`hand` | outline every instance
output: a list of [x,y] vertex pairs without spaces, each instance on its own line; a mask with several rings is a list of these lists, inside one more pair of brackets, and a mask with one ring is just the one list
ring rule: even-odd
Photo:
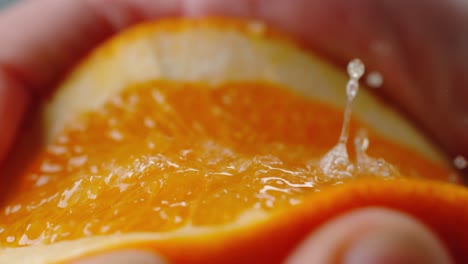
[[[74,1],[52,0],[24,1],[0,15],[0,37],[2,47],[0,51],[0,118],[3,130],[0,136],[0,161],[12,143],[27,108],[31,101],[52,91],[47,90],[72,63],[106,37],[138,21],[170,15],[186,15],[223,14],[259,18],[295,34],[310,45],[340,62],[345,62],[353,57],[361,57],[371,69],[378,69],[385,77],[386,85],[380,91],[395,102],[421,125],[450,153],[468,156],[468,88],[467,70],[468,66],[468,7],[465,2],[457,0],[444,1],[430,0],[422,1],[386,0],[379,1],[365,0],[348,1],[344,0],[314,1],[302,0],[240,0],[234,1],[212,0],[113,0],[88,0]],[[333,256],[341,256],[345,263],[377,263],[385,257],[392,256],[392,263],[450,263],[447,253],[435,236],[417,221],[400,213],[379,208],[355,210],[330,222],[309,236],[292,254],[289,261],[293,263],[333,263],[337,261]],[[82,263],[106,263],[116,258],[122,263],[157,263],[158,258],[145,252],[125,251],[82,261]],[[369,232],[365,234],[352,233],[357,227],[367,225]]]

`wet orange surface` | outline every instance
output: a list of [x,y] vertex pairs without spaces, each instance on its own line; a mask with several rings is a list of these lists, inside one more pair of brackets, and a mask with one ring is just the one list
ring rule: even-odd
[[[300,203],[304,197],[312,195],[331,185],[339,185],[353,179],[324,175],[319,168],[320,158],[336,144],[342,124],[342,111],[317,102],[313,102],[284,89],[262,83],[227,84],[211,90],[200,84],[177,84],[166,82],[155,82],[131,88],[113,98],[97,111],[88,113],[70,123],[47,148],[28,171],[16,189],[9,191],[17,193],[0,212],[0,246],[13,247],[70,240],[97,235],[145,231],[152,232],[165,232],[188,226],[217,226],[233,221],[246,210],[253,208],[269,212],[283,210]],[[382,157],[397,168],[400,174],[410,178],[432,177],[436,180],[448,180],[449,171],[411,151],[377,136],[367,127],[370,144],[368,154],[374,157]],[[386,176],[355,172],[352,178],[379,177],[391,180],[399,175]],[[366,125],[355,120],[352,124],[351,138]]]

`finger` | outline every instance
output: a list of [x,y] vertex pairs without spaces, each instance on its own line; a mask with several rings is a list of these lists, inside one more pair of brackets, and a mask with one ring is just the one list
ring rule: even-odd
[[354,211],[329,222],[308,237],[288,259],[286,263],[291,264],[313,263],[378,264],[397,263],[404,264],[417,264],[421,263],[430,264],[448,264],[452,262],[446,250],[439,240],[426,228],[422,224],[408,216],[384,208],[370,208]]
[[64,70],[98,43],[112,34],[129,25],[151,16],[153,18],[176,14],[179,7],[177,1],[169,1],[161,0],[157,1],[147,0],[128,1],[120,0],[89,0],[73,1],[51,0],[29,0],[4,11],[0,18],[0,40],[3,44],[0,50],[0,69],[14,79],[40,93],[45,93],[45,89],[49,87]]
[[468,7],[464,1],[456,0],[444,1],[432,0],[426,1],[384,0],[380,1],[366,0],[349,1],[345,0],[318,1],[298,0],[244,0],[236,1],[208,0],[191,0],[186,3],[186,12],[193,15],[220,14],[258,18],[294,33],[316,49],[332,58],[344,63],[355,57],[360,57],[370,69],[377,70],[383,74],[386,85],[380,90],[421,124],[450,154],[468,156],[468,88],[468,25]]
[[123,251],[113,252],[92,257],[76,261],[71,264],[105,264],[109,263],[116,264],[161,264],[166,263],[162,259],[153,254],[147,252],[131,250],[126,250],[128,251]]
[[0,141],[0,164],[3,157],[13,141],[14,141],[15,131],[20,125],[23,116],[29,103],[30,99],[28,92],[22,85],[9,78],[3,73],[0,70]]
[[2,131],[0,135],[0,163],[13,142],[27,105],[33,95],[40,94],[47,94],[55,81],[73,63],[98,43],[115,32],[131,24],[146,18],[153,18],[175,14],[179,11],[178,1],[155,0],[138,0],[134,1],[116,0],[88,0],[74,1],[52,0],[22,1],[21,3],[3,11],[0,17],[0,42],[2,46],[0,54],[0,124]]

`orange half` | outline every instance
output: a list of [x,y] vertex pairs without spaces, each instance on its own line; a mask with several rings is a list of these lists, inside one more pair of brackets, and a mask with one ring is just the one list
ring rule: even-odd
[[[433,230],[447,246],[456,262],[467,263],[468,246],[468,191],[463,187],[450,182],[456,175],[445,162],[443,156],[401,116],[362,88],[354,104],[350,140],[365,129],[370,146],[366,157],[372,162],[351,171],[351,176],[325,173],[320,165],[323,157],[336,143],[341,129],[347,76],[287,38],[255,21],[242,22],[225,19],[182,20],[172,19],[139,25],[116,36],[96,49],[68,76],[49,102],[45,103],[19,143],[4,173],[10,180],[8,185],[3,185],[0,216],[0,263],[54,263],[67,261],[106,251],[124,248],[139,248],[153,251],[174,263],[280,263],[306,235],[328,220],[349,210],[369,206],[382,206],[403,211],[419,219]],[[352,161],[358,158],[350,151]]]

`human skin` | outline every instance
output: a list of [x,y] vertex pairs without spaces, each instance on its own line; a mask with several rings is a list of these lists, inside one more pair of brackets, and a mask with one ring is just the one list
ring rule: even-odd
[[[170,16],[226,15],[261,19],[275,26],[291,32],[311,47],[339,63],[343,63],[354,57],[360,57],[369,69],[379,70],[385,78],[385,85],[378,91],[393,102],[411,117],[450,155],[468,156],[468,31],[468,4],[462,0],[410,0],[329,0],[325,1],[297,0],[239,0],[235,1],[215,0],[90,0],[73,1],[53,0],[26,0],[0,13],[0,122],[2,129],[0,136],[0,161],[5,158],[13,142],[29,105],[43,96],[49,94],[60,76],[78,59],[106,38],[131,25],[140,21]],[[344,256],[354,260],[359,253],[351,254],[355,244],[357,248],[369,247],[357,237],[347,237],[332,231],[340,229],[349,231],[353,229],[353,214],[360,213],[364,223],[372,223],[380,221],[375,215],[375,209],[386,219],[394,219],[388,225],[376,226],[375,232],[390,235],[411,234],[411,239],[419,243],[421,251],[434,253],[449,264],[446,252],[434,236],[424,226],[405,215],[384,209],[370,208],[339,217],[312,234],[291,254],[292,263],[310,262],[325,254],[322,264],[329,260],[326,256],[333,255],[347,244]],[[387,239],[386,249],[395,249],[392,255],[405,254],[399,246],[404,239]],[[315,237],[322,237],[321,241],[331,241],[320,252],[314,249]],[[138,258],[146,254],[135,252],[122,252],[127,256]],[[422,264],[427,256],[416,252]],[[91,263],[102,263],[102,259],[90,259]],[[405,225],[408,221],[414,224]]]

